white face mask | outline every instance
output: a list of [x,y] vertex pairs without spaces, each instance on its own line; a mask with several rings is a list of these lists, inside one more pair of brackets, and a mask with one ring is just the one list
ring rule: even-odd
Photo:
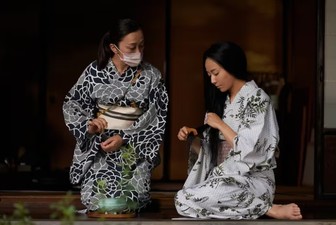
[[142,59],[142,54],[140,52],[136,53],[127,53],[127,54],[122,52],[122,51],[115,46],[123,55],[123,58],[122,58],[118,55],[121,60],[126,64],[132,67],[138,66],[140,63]]

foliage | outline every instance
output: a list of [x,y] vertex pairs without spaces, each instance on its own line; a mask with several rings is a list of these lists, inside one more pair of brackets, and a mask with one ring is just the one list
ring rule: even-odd
[[[14,206],[14,210],[12,216],[8,218],[7,218],[6,214],[5,216],[4,214],[2,219],[0,219],[0,225],[23,225],[33,225],[32,219],[31,219],[29,211],[25,206],[23,203],[15,203]],[[17,221],[16,223],[12,223],[11,221]]]
[[[131,181],[134,175],[134,169],[136,166],[136,162],[137,164],[138,157],[132,144],[129,144],[122,147],[121,150],[120,163],[119,161],[118,166],[120,166],[121,170],[121,179],[118,185],[122,191],[122,195],[116,198],[120,199],[125,201],[127,206],[123,211],[124,212],[130,212],[135,211],[138,206],[138,203],[132,200],[132,192],[136,190]],[[98,183],[99,191],[102,195],[101,194],[101,199],[105,198],[105,197],[107,182],[106,180],[99,180]],[[101,211],[103,210],[104,211],[106,209],[101,209]]]
[[[54,203],[50,205],[50,207],[53,211],[50,217],[54,219],[58,219],[60,220],[62,225],[73,225],[75,220],[75,215],[76,211],[74,206],[72,204],[71,192],[68,192],[65,197],[59,201]],[[29,211],[23,203],[15,203],[14,206],[14,210],[11,216],[7,217],[6,215],[2,215],[2,218],[0,218],[0,225],[34,225]]]
[[71,196],[72,194],[71,192],[67,192],[66,197],[61,200],[58,202],[54,203],[50,205],[50,208],[54,210],[52,214],[51,213],[51,218],[56,219],[60,219],[62,224],[65,225],[73,225],[74,223],[76,210],[74,206],[72,204],[72,200]]

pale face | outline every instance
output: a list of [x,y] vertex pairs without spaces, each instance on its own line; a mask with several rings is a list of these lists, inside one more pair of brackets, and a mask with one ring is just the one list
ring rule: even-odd
[[[136,53],[141,52],[139,53],[143,54],[144,48],[144,36],[142,30],[138,30],[138,31],[130,33],[123,38],[119,43],[119,46],[117,46],[123,54],[124,53]],[[116,54],[120,54],[121,53],[117,50],[113,44],[110,45],[112,51]]]
[[230,91],[232,88],[236,79],[236,78],[229,73],[221,66],[211,58],[207,58],[205,62],[205,67],[208,74],[210,78],[212,84],[216,86],[221,92]]

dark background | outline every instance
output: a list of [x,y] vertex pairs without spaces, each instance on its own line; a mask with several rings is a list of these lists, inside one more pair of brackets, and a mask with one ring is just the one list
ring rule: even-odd
[[[176,137],[177,131],[183,125],[198,126],[203,120],[203,95],[201,73],[201,54],[212,42],[220,40],[232,40],[238,42],[246,50],[249,62],[249,69],[259,84],[271,94],[275,94],[280,98],[278,114],[281,135],[279,167],[276,172],[278,183],[286,185],[301,185],[307,145],[312,139],[312,131],[314,127],[317,51],[317,0],[272,0],[248,1],[213,0],[209,1],[195,0],[143,0],[108,1],[100,0],[92,2],[58,0],[60,1],[12,1],[6,0],[1,2],[0,15],[0,67],[2,98],[3,132],[0,156],[0,169],[1,189],[65,190],[73,187],[68,182],[68,170],[72,157],[74,141],[64,124],[62,112],[62,102],[66,93],[76,81],[86,66],[96,57],[97,47],[101,37],[107,31],[110,22],[121,17],[131,17],[137,20],[143,25],[145,36],[145,58],[160,69],[166,81],[170,97],[168,125],[164,142],[161,149],[162,163],[153,173],[153,181],[181,182],[185,179],[188,153],[185,144],[178,141]],[[282,94],[267,89],[269,84],[284,79],[285,85]]]

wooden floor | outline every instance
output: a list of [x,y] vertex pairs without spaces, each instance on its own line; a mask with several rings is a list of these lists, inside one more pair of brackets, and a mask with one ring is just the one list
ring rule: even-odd
[[[65,198],[67,192],[61,191],[19,191],[4,191],[0,192],[0,215],[12,216],[14,208],[14,203],[23,203],[28,210],[32,219],[37,220],[45,220],[50,219],[51,212],[50,205]],[[336,221],[336,200],[314,200],[313,188],[309,187],[284,187],[278,187],[275,200],[275,203],[282,204],[293,202],[297,203],[301,208],[304,220],[329,220]],[[132,220],[137,220],[141,221],[148,220],[170,220],[181,217],[175,211],[173,200],[176,190],[180,188],[180,184],[164,183],[154,185],[151,193],[153,201],[150,207],[137,215]],[[73,205],[78,209],[84,208],[80,202],[80,197],[78,192],[73,192],[70,197]],[[77,214],[77,220],[82,221],[93,220],[87,217],[86,214]],[[273,220],[265,217],[261,220]]]

